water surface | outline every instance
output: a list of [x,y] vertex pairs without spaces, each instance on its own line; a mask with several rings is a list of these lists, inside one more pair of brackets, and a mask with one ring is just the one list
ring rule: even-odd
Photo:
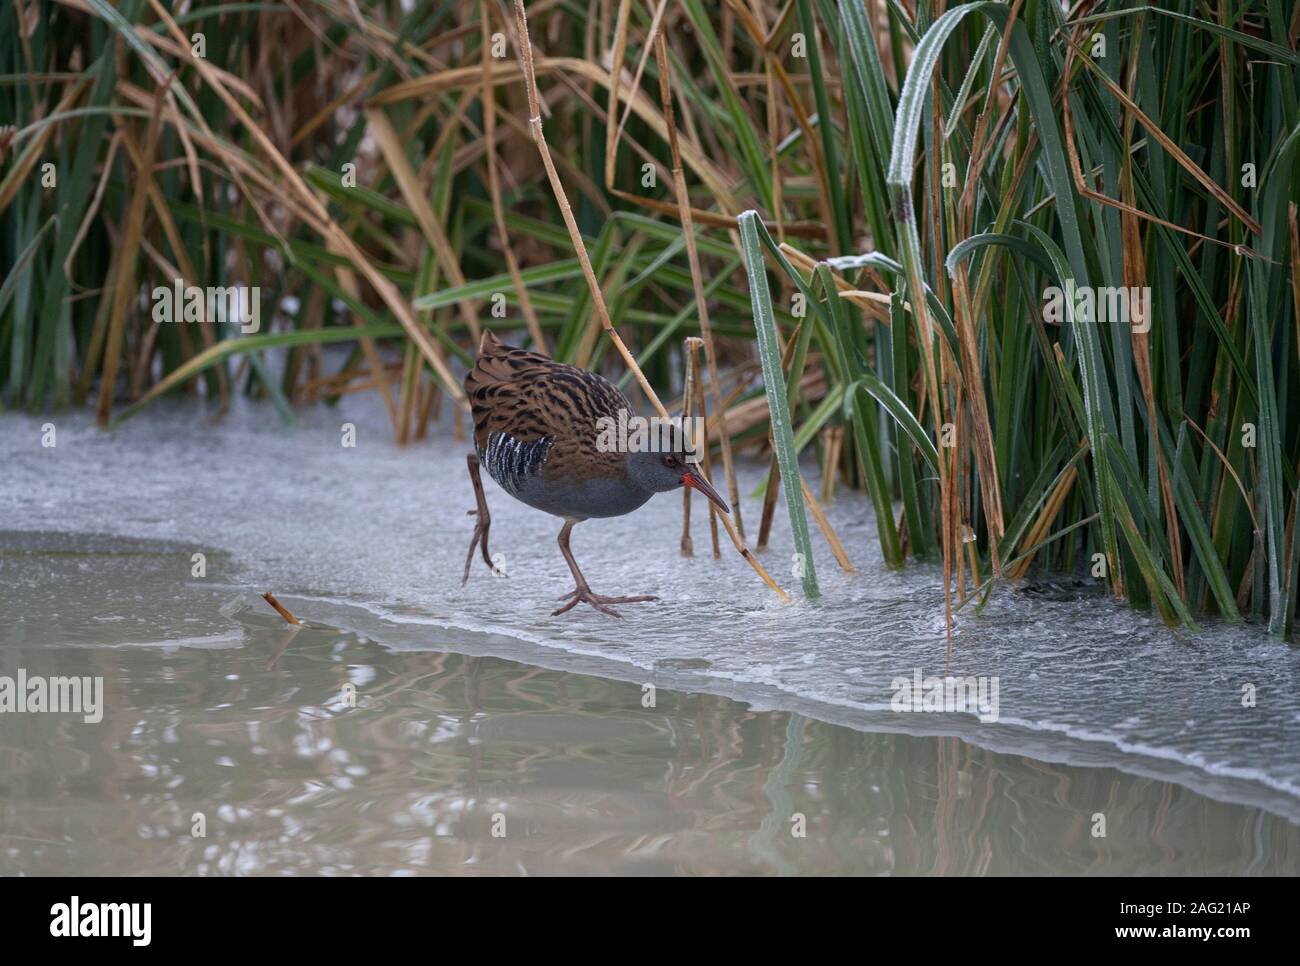
[[[0,633],[0,674],[103,676],[106,714],[98,725],[67,714],[0,714],[0,874],[178,874],[1014,873],[1278,873],[1293,870],[1300,855],[1300,828],[1260,809],[1217,802],[1176,784],[986,751],[958,739],[862,732],[788,712],[756,710],[730,698],[544,669],[494,657],[392,648],[330,626],[290,631],[275,614],[224,586],[174,580],[189,561],[182,547],[147,542],[8,533],[0,535],[0,576],[24,611]],[[1106,837],[1091,834],[1097,813],[1107,815]]]

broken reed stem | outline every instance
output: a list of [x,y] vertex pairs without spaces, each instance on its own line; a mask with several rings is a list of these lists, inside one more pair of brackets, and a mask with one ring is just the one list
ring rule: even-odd
[[481,10],[483,85],[482,98],[485,156],[489,192],[499,239],[533,346],[542,353],[551,354],[511,244],[506,226],[500,186],[495,140],[496,120],[495,89],[493,79],[493,59],[491,55],[491,31],[488,3],[482,3]]
[[684,235],[697,310],[701,339],[704,346],[723,462],[736,528],[743,538],[744,533],[739,494],[725,410],[721,398],[716,358],[699,257],[694,235],[692,212],[686,186],[672,103],[671,79],[664,36],[661,32],[656,39],[656,55],[660,77],[660,90],[665,123],[671,152],[674,193],[678,203],[679,217]]
[[262,597],[287,623],[292,625],[301,626],[301,622],[280,603],[271,592],[264,592]]
[[[557,173],[543,132],[532,47],[523,0],[514,0],[524,78],[529,106],[529,129],[538,150],[567,230],[583,271],[600,322],[617,350],[660,416],[666,419],[670,418],[662,403],[612,324],[604,299],[562,184]],[[791,598],[772,578],[751,553],[728,516],[723,515],[722,522],[736,549],[766,584],[787,603]],[[712,514],[718,510],[710,504]],[[710,343],[706,340],[706,355]]]

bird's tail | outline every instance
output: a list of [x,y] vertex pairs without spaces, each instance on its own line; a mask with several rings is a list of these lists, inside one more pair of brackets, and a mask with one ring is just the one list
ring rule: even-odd
[[532,355],[523,350],[507,345],[489,330],[485,329],[482,334],[476,360],[465,376],[464,386],[472,408],[485,402],[488,393],[501,384],[511,382],[517,374],[518,359]]
[[484,329],[482,335],[478,351],[480,356],[491,355],[503,348],[505,344],[489,329]]
[[492,387],[521,381],[526,383],[533,375],[536,367],[554,366],[553,362],[545,355],[509,345],[503,342],[490,331],[485,329],[482,334],[477,359],[466,375],[464,385],[472,405],[485,400]]

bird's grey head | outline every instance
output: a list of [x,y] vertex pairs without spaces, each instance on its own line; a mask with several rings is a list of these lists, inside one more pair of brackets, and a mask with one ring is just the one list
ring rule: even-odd
[[700,491],[724,513],[731,512],[727,504],[702,475],[697,464],[689,462],[683,452],[632,452],[627,455],[627,467],[629,476],[638,487],[651,492],[665,492],[677,489],[684,485]]

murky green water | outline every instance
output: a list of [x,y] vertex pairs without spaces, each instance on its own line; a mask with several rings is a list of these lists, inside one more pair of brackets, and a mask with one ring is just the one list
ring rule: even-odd
[[761,711],[723,697],[609,679],[436,650],[399,650],[338,629],[310,626],[294,634],[261,602],[241,610],[222,606],[253,589],[188,578],[192,548],[103,536],[0,533],[0,676],[82,675],[103,678],[103,718],[94,725],[73,714],[0,713],[0,874],[598,874],[602,873],[1107,874],[1287,874],[1300,867],[1300,827],[1263,809],[1212,800],[1186,787],[1109,768],[1061,765],[983,750],[959,739],[862,732],[783,711]]

